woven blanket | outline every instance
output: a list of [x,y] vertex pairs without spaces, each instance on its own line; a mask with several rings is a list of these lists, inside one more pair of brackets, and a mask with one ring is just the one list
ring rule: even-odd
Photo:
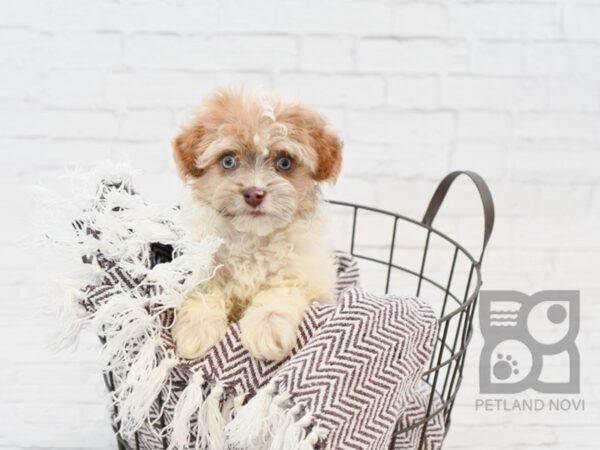
[[[347,254],[336,253],[338,304],[328,306],[315,304],[309,308],[299,328],[296,345],[289,357],[280,363],[254,360],[241,344],[238,324],[231,324],[223,340],[194,362],[178,359],[169,332],[174,310],[189,291],[211,275],[213,254],[220,241],[190,242],[178,223],[176,211],[162,213],[135,193],[128,178],[105,178],[95,192],[90,204],[74,223],[77,237],[74,242],[91,274],[80,289],[72,289],[61,310],[66,329],[62,339],[74,339],[83,325],[90,325],[102,338],[102,360],[112,388],[113,423],[122,437],[132,448],[263,449],[358,449],[417,448],[421,432],[397,436],[399,430],[423,417],[430,392],[419,378],[430,357],[437,331],[437,322],[431,307],[417,298],[390,295],[376,296],[359,288],[357,263]],[[429,426],[424,448],[440,448],[443,433],[441,419]]]

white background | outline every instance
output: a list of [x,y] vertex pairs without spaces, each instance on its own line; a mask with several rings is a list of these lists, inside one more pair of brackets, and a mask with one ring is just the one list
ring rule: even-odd
[[[41,314],[48,299],[43,295],[45,273],[37,269],[36,250],[16,244],[29,240],[32,204],[26,187],[38,179],[52,183],[72,163],[88,168],[107,158],[129,162],[144,172],[139,188],[149,199],[167,205],[176,203],[181,191],[170,157],[170,141],[193,107],[216,86],[241,83],[273,89],[285,97],[312,103],[326,113],[345,140],[345,166],[338,185],[327,192],[329,197],[391,209],[419,219],[438,180],[451,169],[475,169],[490,183],[497,207],[496,227],[484,265],[485,288],[514,289],[530,293],[544,289],[582,289],[582,321],[578,344],[581,352],[583,413],[476,413],[473,406],[478,393],[476,364],[482,339],[477,328],[446,448],[472,449],[599,448],[600,398],[600,279],[600,9],[600,2],[556,0],[391,1],[71,0],[13,0],[0,5],[0,191],[1,205],[0,264],[0,448],[110,449],[115,447],[102,402],[103,391],[96,363],[96,340],[88,335],[76,353],[51,354],[44,344],[52,323]],[[440,213],[439,226],[476,252],[481,238],[481,209],[474,189],[462,181]]]

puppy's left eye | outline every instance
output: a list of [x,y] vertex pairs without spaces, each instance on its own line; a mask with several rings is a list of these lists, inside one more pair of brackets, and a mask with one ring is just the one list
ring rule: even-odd
[[235,169],[237,165],[237,162],[235,157],[231,155],[225,155],[221,160],[221,164],[224,169],[229,170]]
[[289,157],[285,156],[282,156],[277,159],[276,164],[277,169],[281,171],[287,171],[291,170],[292,166],[292,161]]

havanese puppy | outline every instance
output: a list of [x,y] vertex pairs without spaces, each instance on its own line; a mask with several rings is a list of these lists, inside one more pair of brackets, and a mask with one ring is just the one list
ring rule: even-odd
[[274,97],[230,90],[220,90],[206,100],[197,114],[174,140],[174,157],[181,176],[191,187],[190,200],[182,205],[183,217],[194,236],[217,235],[224,241],[216,255],[217,269],[214,276],[185,299],[177,313],[172,333],[179,356],[188,359],[198,358],[222,338],[229,323],[239,320],[242,344],[255,358],[278,361],[287,356],[295,345],[298,326],[311,302],[332,302],[335,277],[335,270],[325,231],[325,214],[318,183],[334,181],[340,172],[343,144],[320,114],[305,106],[283,102]]

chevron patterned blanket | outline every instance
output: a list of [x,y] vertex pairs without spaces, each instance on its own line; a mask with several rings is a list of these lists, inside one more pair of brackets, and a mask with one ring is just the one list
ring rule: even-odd
[[429,406],[430,391],[420,377],[430,357],[437,334],[437,320],[431,308],[420,299],[388,295],[376,296],[359,288],[357,263],[348,254],[336,253],[338,305],[312,305],[299,328],[296,346],[288,359],[277,363],[254,360],[241,345],[238,324],[232,324],[223,340],[198,361],[178,360],[169,333],[173,310],[189,290],[211,274],[211,256],[219,241],[188,242],[173,211],[167,213],[146,203],[133,191],[129,178],[121,177],[105,178],[75,223],[75,245],[90,270],[83,287],[73,288],[61,308],[65,341],[74,340],[83,326],[91,326],[101,337],[104,368],[110,386],[113,423],[123,442],[132,448],[171,449],[378,449],[440,448],[444,430],[441,415],[428,426],[426,436],[421,437],[420,428],[399,434],[423,417],[427,409],[440,405],[437,396]]

